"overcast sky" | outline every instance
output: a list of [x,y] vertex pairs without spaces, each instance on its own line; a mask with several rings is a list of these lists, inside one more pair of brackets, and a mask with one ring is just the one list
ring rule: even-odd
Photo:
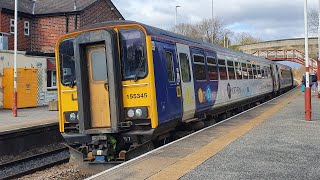
[[[303,12],[304,4],[304,0],[214,0],[214,16],[221,18],[226,24],[228,28],[235,32],[248,32],[263,40],[271,40],[291,38],[302,37],[304,36]],[[178,10],[178,23],[195,23],[201,21],[202,19],[211,17],[211,5],[212,0],[112,0],[126,20],[132,20],[144,23],[164,29],[168,29],[174,25],[175,9],[176,4],[182,6]],[[317,0],[308,0],[308,8],[318,8]]]

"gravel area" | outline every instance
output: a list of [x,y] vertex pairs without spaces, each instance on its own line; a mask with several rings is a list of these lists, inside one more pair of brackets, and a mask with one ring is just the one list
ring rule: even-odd
[[38,148],[32,149],[28,151],[25,151],[19,154],[3,156],[0,156],[0,164],[1,164],[14,161],[17,160],[30,156],[34,154],[39,154],[49,152],[53,150],[54,149],[58,149],[63,147],[65,146],[59,143],[54,143],[56,144],[52,144],[42,147],[43,148]]
[[70,163],[66,163],[61,165],[46,169],[42,171],[37,172],[33,174],[22,177],[17,180],[50,180],[54,179],[65,180],[81,180],[91,176],[93,174],[88,174],[83,172],[75,165]]
[[49,165],[54,163],[65,159],[69,157],[69,152],[67,151],[61,151],[63,152],[58,152],[45,157],[46,158],[40,157],[28,161],[24,161],[23,163],[16,164],[12,166],[8,167],[3,167],[5,168],[0,169],[0,179],[17,174],[17,173],[26,172],[32,170],[32,169],[44,166]]

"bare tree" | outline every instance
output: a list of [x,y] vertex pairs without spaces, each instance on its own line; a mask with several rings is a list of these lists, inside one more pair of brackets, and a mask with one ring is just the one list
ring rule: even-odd
[[245,32],[240,32],[242,33],[236,33],[235,38],[235,43],[238,45],[244,45],[256,43],[261,41],[260,39],[255,37],[250,34]]
[[205,19],[203,20],[199,23],[196,26],[202,36],[202,39],[200,40],[207,42],[215,44],[221,44],[221,40],[222,42],[224,38],[224,36],[229,36],[233,33],[231,31],[226,28],[224,23],[221,19],[217,18],[213,18],[215,19]]
[[180,24],[175,27],[171,29],[171,31],[190,37],[206,42],[216,44],[223,45],[224,43],[223,44],[225,38],[223,37],[227,37],[226,39],[230,39],[229,37],[231,37],[233,33],[229,30],[226,28],[224,23],[221,19],[217,18],[213,18],[215,19],[205,19],[200,22],[196,24]]
[[312,9],[308,11],[308,25],[311,33],[317,33],[318,28],[319,24],[319,20],[318,11],[316,9]]
[[200,34],[198,30],[194,25],[182,23],[183,24],[178,24],[177,26],[170,30],[172,31],[182,35],[197,39],[201,39],[201,38]]

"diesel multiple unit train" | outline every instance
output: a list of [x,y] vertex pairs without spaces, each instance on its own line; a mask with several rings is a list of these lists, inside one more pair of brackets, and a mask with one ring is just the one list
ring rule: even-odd
[[147,143],[153,143],[163,141],[171,135],[175,130],[197,126],[206,119],[227,114],[261,99],[266,98],[290,89],[293,85],[293,78],[291,68],[271,61],[210,44],[136,22],[126,21],[100,23],[79,29],[60,38],[56,47],[59,106],[59,114],[60,130],[69,145],[82,153],[85,160],[106,162],[115,161],[124,156],[129,152]]

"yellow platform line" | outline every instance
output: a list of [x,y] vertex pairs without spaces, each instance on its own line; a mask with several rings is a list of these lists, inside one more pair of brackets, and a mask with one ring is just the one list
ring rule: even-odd
[[227,134],[216,139],[212,142],[203,147],[197,151],[185,157],[155,174],[148,178],[149,180],[158,179],[178,179],[192,170],[204,162],[211,157],[217,154],[227,146],[266,120],[277,112],[284,107],[302,93],[298,91],[270,109],[266,111],[252,120],[238,127],[231,131]]

